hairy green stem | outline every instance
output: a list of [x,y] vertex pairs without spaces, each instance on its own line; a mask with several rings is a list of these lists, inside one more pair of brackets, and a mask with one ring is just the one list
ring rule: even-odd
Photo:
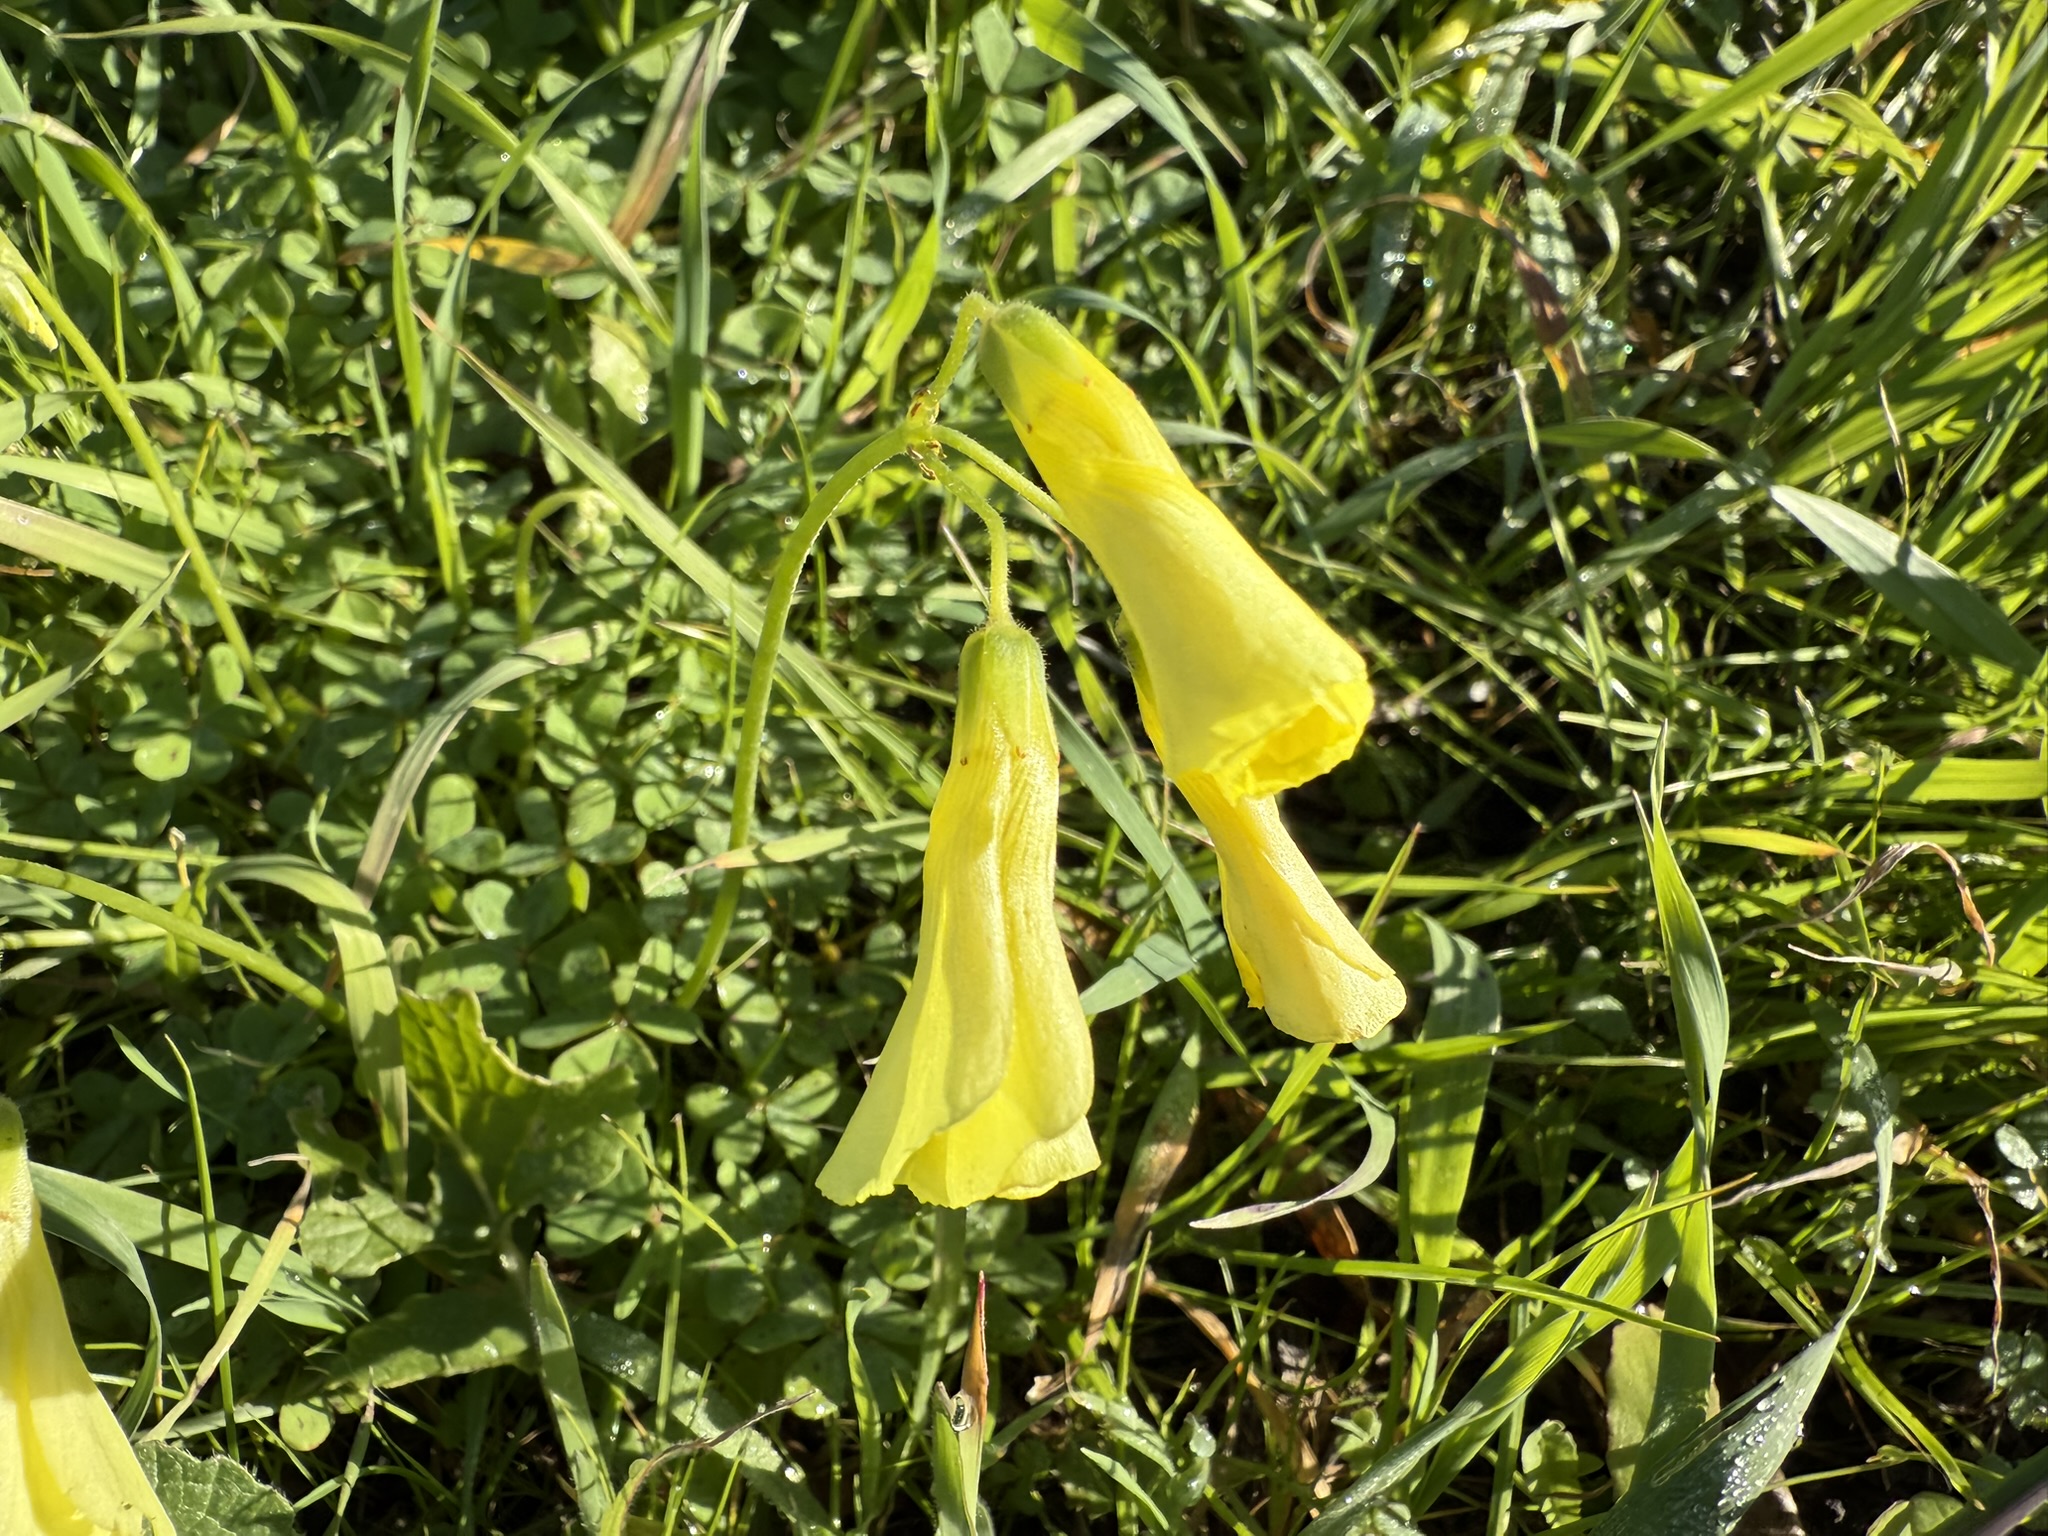
[[[872,471],[899,454],[910,451],[928,430],[912,421],[880,437],[846,463],[812,499],[783,546],[766,593],[742,717],[734,773],[728,849],[742,848],[751,834],[753,806],[758,787],[761,752],[776,663],[793,604],[795,590],[816,539],[850,493]],[[737,869],[723,873],[701,950],[679,1000],[681,1007],[692,1007],[709,980],[731,928],[745,874]]]
[[[734,768],[728,850],[743,848],[751,835],[763,740],[777,659],[790,616],[795,590],[818,537],[852,490],[875,469],[900,453],[908,453],[990,522],[993,541],[990,619],[1008,616],[1006,539],[1001,535],[1001,520],[983,498],[962,489],[934,452],[928,461],[920,450],[956,448],[1055,522],[1057,505],[1001,459],[966,434],[939,425],[935,419],[946,392],[964,364],[976,325],[993,306],[984,296],[972,294],[962,303],[953,336],[932,387],[919,393],[902,425],[878,438],[839,469],[811,501],[783,545],[766,594],[740,726],[740,738]],[[699,953],[678,1000],[680,1007],[693,1007],[712,977],[731,929],[745,877],[741,869],[728,869],[721,879]]]
[[1009,564],[1007,531],[1003,519],[990,503],[952,471],[941,466],[934,467],[941,485],[978,515],[984,523],[990,542],[990,573],[988,585],[988,621],[991,625],[1012,623],[1008,577]]
[[1059,507],[1050,495],[1024,477],[1006,461],[967,434],[933,422],[928,428],[931,440],[944,447],[955,449],[967,456],[1056,526],[1064,527]]

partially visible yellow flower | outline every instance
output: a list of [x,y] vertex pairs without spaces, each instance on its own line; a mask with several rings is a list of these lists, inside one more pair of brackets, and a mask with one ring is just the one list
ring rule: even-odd
[[1147,671],[1157,709],[1154,740],[1170,778],[1207,773],[1229,797],[1269,796],[1320,775],[1351,756],[1371,715],[1372,695],[1363,660],[1265,561],[1219,509],[1190,482],[1156,426],[1132,391],[1053,318],[1025,303],[996,306],[986,317],[978,358],[1070,530],[1083,542],[1108,576]]
[[1345,915],[1287,832],[1273,797],[1231,800],[1208,777],[1197,772],[1176,782],[1212,837],[1220,866],[1224,923],[1250,1004],[1264,1008],[1275,1027],[1306,1042],[1350,1043],[1371,1037],[1398,1015],[1407,1001],[1403,984]]
[[1095,1084],[1090,1036],[1055,921],[1054,876],[1059,754],[1046,694],[1043,657],[1031,635],[1000,617],[969,638],[962,652],[960,697],[950,764],[933,808],[926,854],[920,945],[909,993],[845,1134],[818,1178],[819,1190],[836,1202],[850,1205],[903,1184],[928,1204],[958,1207],[989,1198],[1027,1198],[1096,1167],[1099,1160],[1086,1117]]
[[41,1226],[39,1206],[32,1189],[22,1121],[13,1103],[0,1097],[0,1531],[7,1536],[175,1536],[174,1529],[113,1414],[88,1373],[73,1338]]

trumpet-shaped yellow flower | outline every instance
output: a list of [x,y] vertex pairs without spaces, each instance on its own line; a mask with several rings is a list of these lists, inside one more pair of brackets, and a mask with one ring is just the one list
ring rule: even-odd
[[32,1187],[21,1117],[12,1102],[0,1097],[0,1531],[9,1536],[175,1536],[174,1529],[111,1410],[90,1377],[71,1334]]
[[1009,302],[986,315],[978,360],[1069,527],[1101,565],[1116,594],[1157,705],[1154,740],[1170,778],[1205,773],[1230,798],[1269,796],[1322,774],[1352,755],[1370,716],[1373,698],[1362,658],[1266,563],[1219,509],[1190,482],[1153,421],[1131,390],[1051,317],[1027,304]]
[[904,1184],[929,1204],[957,1207],[988,1198],[1027,1198],[1099,1165],[1086,1117],[1094,1087],[1091,1041],[1053,915],[1058,750],[1045,690],[1043,657],[1027,632],[999,616],[965,643],[951,761],[932,811],[926,855],[920,945],[911,986],[863,1098],[817,1182],[823,1194],[848,1205]]
[[1210,834],[1219,859],[1225,926],[1249,1002],[1266,1010],[1275,1027],[1303,1041],[1345,1043],[1366,1039],[1387,1025],[1405,1006],[1406,993],[1400,980],[1348,919],[1287,832],[1273,798],[1230,799],[1205,775],[1190,774],[1176,782]]

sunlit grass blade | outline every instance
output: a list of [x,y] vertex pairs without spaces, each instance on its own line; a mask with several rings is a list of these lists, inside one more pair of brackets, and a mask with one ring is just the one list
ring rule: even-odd
[[558,1438],[566,1456],[576,1503],[587,1536],[599,1536],[614,1496],[584,1385],[569,1322],[543,1255],[534,1254],[527,1270],[528,1297],[538,1365]]
[[1772,500],[1824,543],[1847,566],[1954,656],[1981,657],[2026,677],[2040,664],[2040,653],[2015,630],[2006,616],[1953,572],[1889,530],[1834,500],[1789,486],[1776,485],[1770,490]]
[[220,880],[249,879],[280,886],[313,903],[325,917],[334,942],[344,999],[343,1018],[368,1098],[375,1107],[395,1191],[402,1196],[406,1181],[406,1149],[409,1137],[409,1103],[397,1019],[397,985],[384,941],[373,925],[366,905],[346,884],[306,860],[283,854],[252,856],[223,863],[214,874]]

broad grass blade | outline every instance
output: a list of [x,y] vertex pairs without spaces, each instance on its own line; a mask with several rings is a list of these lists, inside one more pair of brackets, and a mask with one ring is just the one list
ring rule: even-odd
[[[1412,1070],[1402,1125],[1404,1229],[1419,1264],[1448,1266],[1453,1255],[1457,1220],[1467,1191],[1476,1140],[1490,1082],[1492,1054],[1474,1058],[1416,1065]],[[1435,982],[1418,1038],[1424,1042],[1498,1033],[1502,1020],[1500,992],[1494,973],[1474,943],[1425,915]]]
[[92,1181],[75,1176],[70,1180],[44,1178],[44,1169],[36,1167],[31,1170],[47,1230],[97,1256],[121,1273],[142,1297],[148,1316],[148,1335],[132,1386],[123,1396],[118,1415],[126,1431],[134,1432],[154,1398],[162,1353],[162,1328],[157,1304],[133,1236],[91,1196]]
[[340,880],[306,860],[288,855],[264,855],[233,860],[218,867],[213,877],[222,880],[254,880],[288,889],[321,909],[333,937],[341,975],[346,1023],[363,1083],[375,1107],[395,1193],[402,1199],[405,1185],[405,1152],[409,1137],[409,1105],[397,1014],[397,986],[383,939],[372,924],[366,904]]
[[569,1321],[551,1277],[545,1256],[536,1252],[530,1260],[528,1298],[540,1377],[566,1458],[583,1529],[594,1536],[601,1531],[614,1496],[584,1385]]
[[[196,1211],[62,1169],[37,1164],[31,1167],[35,1190],[44,1207],[75,1211],[88,1205],[130,1241],[140,1253],[203,1273],[207,1270],[206,1218]],[[339,1334],[348,1331],[359,1318],[360,1307],[332,1282],[320,1278],[302,1256],[289,1252],[280,1262],[263,1301],[263,1309],[292,1325]],[[217,1220],[210,1224],[217,1239],[225,1278],[241,1286],[253,1282],[262,1263],[267,1241],[242,1228]]]
[[149,593],[167,580],[174,566],[171,557],[64,517],[0,497],[0,542],[36,559],[112,583],[138,595]]
[[1954,656],[1980,657],[2024,676],[2040,665],[2041,655],[2013,627],[2003,614],[1953,571],[1872,520],[1831,499],[1785,485],[1773,485],[1770,499],[1820,539],[1837,557]]
[[[1684,1458],[1666,1467],[1662,1476],[1640,1475],[1600,1526],[1601,1536],[1670,1536],[1674,1531],[1703,1536],[1730,1531],[1773,1478],[1799,1437],[1804,1416],[1826,1374],[1840,1334],[1834,1329],[1808,1346],[1768,1381],[1761,1396],[1721,1417],[1714,1432]],[[1666,1337],[1662,1346],[1668,1350],[1677,1340]]]

